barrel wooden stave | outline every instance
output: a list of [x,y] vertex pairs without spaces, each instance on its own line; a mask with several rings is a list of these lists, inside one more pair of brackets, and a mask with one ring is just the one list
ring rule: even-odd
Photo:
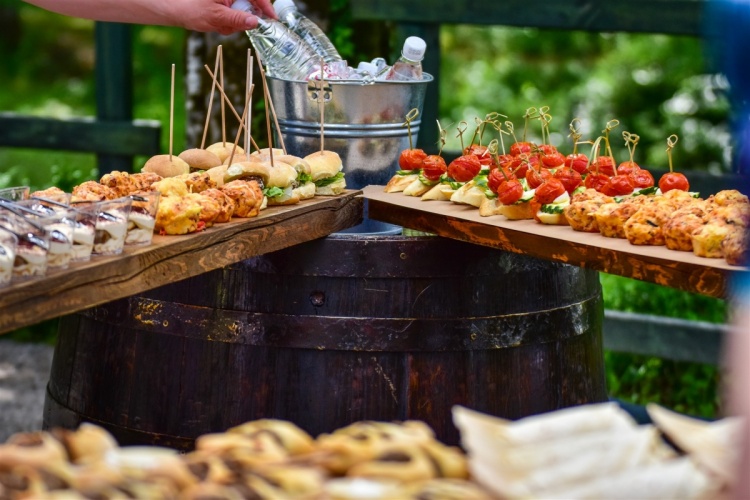
[[[291,252],[281,251],[62,319],[49,388],[45,425],[73,425],[76,420],[90,420],[106,426],[124,443],[166,444],[187,450],[198,435],[224,429],[255,418],[288,418],[315,436],[358,420],[420,419],[428,422],[445,442],[458,443],[458,433],[451,423],[450,406],[460,404],[512,419],[554,409],[606,399],[601,341],[602,306],[597,274],[591,271],[539,261],[475,246],[428,238],[386,242],[329,242],[329,238]],[[438,265],[452,258],[452,266]]]

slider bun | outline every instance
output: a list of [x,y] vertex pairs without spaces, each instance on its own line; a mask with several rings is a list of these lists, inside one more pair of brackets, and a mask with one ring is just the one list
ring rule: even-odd
[[290,164],[280,161],[274,160],[274,166],[269,169],[270,175],[268,182],[266,184],[267,187],[274,187],[285,188],[291,185],[297,179],[297,171]]
[[[234,144],[230,142],[217,142],[207,147],[206,150],[212,153],[218,157],[222,163],[231,155],[234,147]],[[240,154],[244,154],[244,149],[238,145],[235,150],[235,156]]]
[[[270,152],[269,148],[264,148],[259,150],[252,153],[251,156],[255,156],[260,157],[263,159],[270,159]],[[281,156],[286,154],[283,149],[273,148],[274,160],[277,156]]]
[[274,156],[274,162],[279,161],[286,163],[292,166],[299,173],[311,174],[311,168],[308,162],[302,158],[292,155],[282,155],[278,156]]
[[315,181],[333,176],[343,169],[342,161],[338,154],[332,151],[325,150],[313,153],[305,157],[304,160],[307,161],[311,169],[312,180]]
[[224,177],[224,184],[238,179],[242,179],[255,176],[261,178],[264,185],[268,185],[271,173],[270,172],[270,167],[264,163],[256,161],[244,161],[240,162],[234,163],[231,166],[227,167]]
[[182,159],[175,155],[172,155],[170,160],[170,155],[166,154],[152,156],[147,162],[146,162],[141,171],[155,173],[163,178],[176,176],[189,173],[190,171],[190,166]]
[[215,154],[205,149],[193,148],[184,151],[178,156],[188,164],[191,170],[207,170],[222,164],[222,160]]
[[224,183],[224,180],[228,166],[224,165],[220,165],[209,169],[206,172],[213,181],[217,184],[217,187],[221,187]]

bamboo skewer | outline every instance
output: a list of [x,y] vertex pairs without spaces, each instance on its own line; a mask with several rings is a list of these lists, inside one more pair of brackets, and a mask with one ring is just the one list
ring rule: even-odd
[[175,64],[172,64],[171,69],[171,77],[170,100],[170,116],[169,139],[169,159],[170,163],[172,162],[173,144],[173,137],[174,115],[174,97],[175,75]]
[[[238,127],[236,136],[233,145],[228,164],[231,165],[234,157],[235,153],[243,128],[242,126]],[[247,93],[246,92],[245,108],[242,115],[242,122],[243,124],[249,114],[248,112],[249,108],[248,103],[254,87],[255,86],[251,84],[249,89]]]
[[[221,103],[221,114],[222,136],[222,146],[226,147],[226,133],[225,110],[225,104],[223,100]],[[223,50],[220,55],[220,82],[221,88],[224,88],[224,73]]]
[[319,109],[320,115],[320,149],[321,155],[324,151],[324,113],[325,105],[324,98],[325,86],[324,65],[324,61],[321,57],[320,64],[320,92],[318,96]]
[[246,117],[245,124],[245,136],[244,147],[247,159],[249,160],[250,150],[250,144],[249,142],[251,134],[252,114],[252,100],[253,74],[253,58],[251,54],[251,49],[248,48],[247,57],[246,91],[249,96],[248,102],[246,104],[249,110]]
[[260,71],[264,89],[264,94],[266,101],[265,112],[266,118],[267,132],[268,136],[269,154],[271,166],[274,167],[273,148],[273,140],[270,120],[271,116],[269,110],[269,99],[267,86],[262,67],[262,61],[258,58],[258,66]]
[[[205,150],[205,144],[207,136],[207,132],[210,121],[211,114],[214,96],[216,89],[216,85],[217,83],[215,78],[212,78],[212,83],[210,96],[208,106],[202,139],[200,148]],[[219,45],[217,48],[214,71],[214,75],[218,72],[219,64],[222,51],[222,45]]]
[[258,59],[259,63],[258,65],[264,89],[264,94],[267,104],[270,109],[272,117],[273,118],[279,141],[281,148],[284,152],[285,155],[287,152],[279,124],[272,98],[271,98],[267,83],[266,76],[265,72],[263,68],[262,61],[258,54]]
[[[229,105],[229,108],[233,113],[236,118],[240,123],[240,127],[245,130],[245,125],[242,119],[235,109],[225,92],[221,84],[217,83],[217,87],[223,100]],[[260,150],[259,146],[250,135],[250,140],[254,148],[258,151]],[[204,67],[210,76],[213,78],[214,75],[208,65],[204,65]]]

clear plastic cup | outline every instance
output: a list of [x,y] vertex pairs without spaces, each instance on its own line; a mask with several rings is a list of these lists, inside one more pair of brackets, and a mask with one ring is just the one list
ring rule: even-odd
[[135,194],[130,196],[132,203],[128,223],[128,230],[125,242],[126,245],[147,245],[151,244],[153,236],[160,197],[161,193],[157,191],[148,192]]
[[131,210],[132,200],[128,197],[124,197],[113,200],[106,200],[97,202],[93,202],[97,212],[97,216],[95,228],[95,235],[93,251],[93,255],[115,255],[120,254],[123,250],[127,233],[128,223],[128,218]]
[[15,234],[18,240],[13,270],[13,281],[18,281],[34,277],[46,276],[49,247],[49,232],[40,224],[15,213],[4,206],[0,206],[0,226]]
[[95,203],[89,204],[83,203],[75,205],[76,219],[76,224],[73,235],[72,260],[77,262],[90,260],[94,246],[96,231],[96,225],[99,211]]
[[26,216],[33,218],[49,232],[49,240],[50,246],[48,256],[48,267],[56,269],[66,269],[74,256],[72,250],[74,231],[76,223],[76,214],[74,210],[61,204],[54,202],[30,199],[17,202],[18,206],[28,209]]
[[0,199],[5,199],[11,201],[17,201],[24,200],[29,198],[30,190],[30,186],[15,186],[17,187],[12,187],[0,189]]
[[12,279],[18,239],[16,235],[2,226],[0,226],[0,288],[1,288],[10,284]]

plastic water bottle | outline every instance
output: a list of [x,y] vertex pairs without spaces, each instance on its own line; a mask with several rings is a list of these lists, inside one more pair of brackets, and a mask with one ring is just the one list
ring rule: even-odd
[[405,40],[401,56],[388,71],[383,79],[393,81],[405,81],[420,80],[423,78],[423,74],[421,62],[424,56],[426,48],[426,43],[423,39],[413,36]]
[[323,58],[326,63],[330,63],[343,60],[342,59],[335,47],[322,30],[312,21],[301,13],[299,11],[293,0],[276,0],[273,5],[275,11],[280,21],[301,38],[313,49],[318,56]]
[[377,57],[369,61],[377,67],[376,78],[384,76],[386,72],[390,69],[390,67],[385,59],[381,57]]
[[374,81],[378,73],[378,67],[374,64],[364,61],[359,63],[355,72],[355,73],[359,75],[359,78],[368,83]]
[[266,66],[268,75],[287,80],[307,80],[310,75],[320,70],[319,57],[312,48],[296,34],[279,21],[262,17],[261,13],[247,0],[237,0],[233,3],[232,8],[250,13],[258,17],[258,26],[246,32],[253,46]]

